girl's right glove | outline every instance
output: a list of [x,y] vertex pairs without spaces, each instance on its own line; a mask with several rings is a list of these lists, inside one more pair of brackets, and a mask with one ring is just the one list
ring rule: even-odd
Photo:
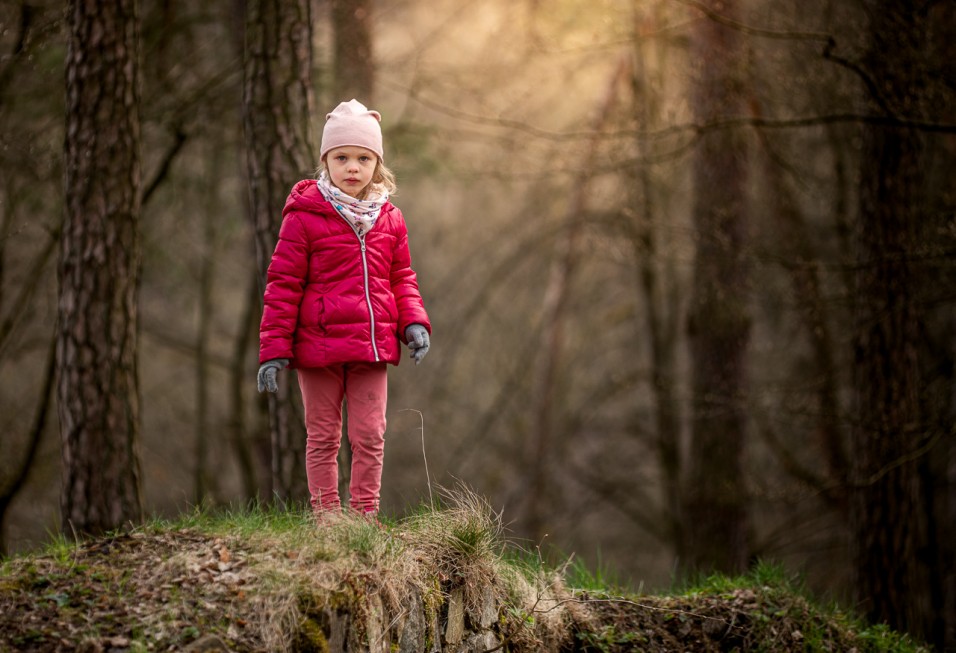
[[416,366],[420,363],[427,353],[430,346],[430,340],[429,335],[425,327],[419,324],[411,324],[406,329],[405,333],[409,348],[411,352],[411,357],[415,360]]
[[289,359],[283,359],[273,359],[265,362],[260,366],[257,377],[257,386],[260,393],[266,390],[275,394],[278,389],[276,378],[277,372],[285,368],[290,363]]

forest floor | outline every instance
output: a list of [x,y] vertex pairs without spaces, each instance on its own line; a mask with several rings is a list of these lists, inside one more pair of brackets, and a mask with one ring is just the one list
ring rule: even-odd
[[361,651],[649,651],[927,651],[883,627],[867,628],[834,608],[820,609],[791,586],[779,569],[762,568],[742,579],[712,577],[696,588],[671,596],[613,594],[599,588],[573,589],[557,570],[502,557],[495,525],[482,516],[478,522],[462,521],[461,513],[452,515],[449,528],[442,515],[384,526],[350,518],[326,528],[326,537],[317,537],[315,524],[302,514],[221,520],[193,519],[177,524],[154,524],[135,531],[79,542],[61,542],[42,553],[7,559],[0,570],[0,651],[76,651],[86,653],[117,653],[131,651]]

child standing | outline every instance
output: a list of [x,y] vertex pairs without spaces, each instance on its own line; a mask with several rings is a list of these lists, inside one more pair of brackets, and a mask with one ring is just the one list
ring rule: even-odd
[[353,100],[339,104],[327,117],[322,138],[318,179],[297,182],[285,204],[277,245],[268,269],[260,334],[258,391],[277,392],[276,373],[287,366],[296,370],[306,416],[306,469],[312,507],[317,514],[339,509],[337,455],[341,438],[343,398],[348,409],[348,437],[352,452],[350,503],[352,510],[373,515],[378,512],[383,460],[387,386],[386,364],[400,361],[400,340],[407,344],[417,365],[429,350],[431,329],[410,261],[406,225],[400,210],[387,200],[396,189],[393,173],[384,165],[380,114]]

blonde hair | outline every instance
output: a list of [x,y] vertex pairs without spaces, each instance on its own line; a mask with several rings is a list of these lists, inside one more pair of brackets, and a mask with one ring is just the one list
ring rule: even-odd
[[[374,185],[380,185],[390,196],[397,194],[397,186],[395,174],[386,166],[381,158],[376,155],[376,165],[370,182],[366,187],[362,189],[361,197],[355,199],[365,199],[369,189]],[[326,160],[327,155],[322,157],[315,173],[316,178],[320,177],[322,173],[328,171]]]

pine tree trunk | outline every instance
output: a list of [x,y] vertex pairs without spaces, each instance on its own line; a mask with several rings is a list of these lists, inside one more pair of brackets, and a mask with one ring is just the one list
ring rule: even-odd
[[[310,1],[249,0],[247,10],[243,105],[251,209],[260,282],[260,290],[264,290],[266,273],[276,242],[285,199],[293,183],[311,175],[316,165],[312,125],[312,14]],[[278,375],[279,393],[267,395],[272,446],[272,492],[278,499],[303,498],[307,495],[304,473],[304,430],[301,403],[293,385],[294,373],[287,371]]]
[[137,370],[137,298],[141,253],[138,227],[141,199],[139,91],[139,30],[136,0],[119,0],[106,4],[72,1],[69,5],[70,35],[66,66],[67,116],[65,149],[66,169],[66,213],[60,251],[57,357],[58,378],[57,393],[64,473],[61,500],[63,530],[99,533],[142,519],[137,448],[140,421]]
[[[750,326],[746,253],[747,238],[746,201],[746,144],[742,132],[723,130],[704,135],[695,147],[694,162],[695,198],[693,212],[697,241],[693,294],[690,309],[690,345],[693,375],[692,439],[688,454],[689,471],[685,509],[688,567],[704,571],[740,572],[746,567],[748,555],[748,511],[742,459],[745,445],[747,384],[745,362]],[[744,115],[742,85],[743,81],[744,50],[739,33],[710,19],[700,19],[694,41],[693,63],[697,74],[691,98],[698,123],[706,123],[722,117]],[[732,18],[737,15],[735,0],[722,1],[719,13]]]

